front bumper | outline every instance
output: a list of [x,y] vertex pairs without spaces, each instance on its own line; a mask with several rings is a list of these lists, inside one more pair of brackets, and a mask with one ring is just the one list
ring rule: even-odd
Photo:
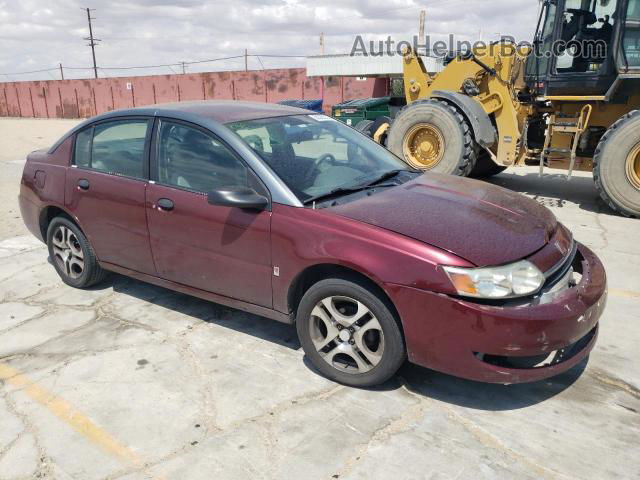
[[[599,259],[584,245],[578,244],[576,262],[582,276],[578,284],[556,293],[550,301],[498,306],[478,303],[445,295],[397,285],[386,285],[402,320],[410,362],[442,372],[469,379],[494,383],[518,383],[536,381],[556,375],[573,367],[586,357],[595,345],[598,331],[598,322],[606,303],[607,290],[605,269]],[[557,352],[552,362],[534,366],[530,360],[548,355]]]

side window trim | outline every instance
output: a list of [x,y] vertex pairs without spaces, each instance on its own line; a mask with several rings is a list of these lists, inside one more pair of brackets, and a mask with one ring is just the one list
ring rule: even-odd
[[[152,134],[155,128],[157,122],[154,117],[144,116],[125,116],[121,117],[115,117],[97,121],[73,134],[74,138],[71,159],[71,166],[80,169],[108,175],[121,177],[139,181],[148,182],[150,178],[150,156],[152,140]],[[95,127],[111,123],[119,123],[129,121],[138,121],[145,120],[147,125],[143,150],[142,173],[142,177],[134,177],[121,174],[117,175],[99,170],[93,169],[93,143],[95,135]],[[89,145],[89,158],[88,167],[77,165],[76,160],[76,155],[77,139],[79,134],[91,130],[91,135]]]
[[234,157],[238,161],[246,168],[248,176],[256,180],[261,188],[261,192],[257,192],[264,195],[269,199],[268,209],[271,210],[271,194],[264,182],[259,176],[234,148],[233,148],[218,135],[211,131],[199,125],[184,120],[167,117],[156,117],[153,127],[152,138],[152,144],[150,148],[150,167],[149,178],[150,182],[166,187],[200,195],[206,195],[206,193],[201,192],[177,185],[167,184],[160,182],[158,171],[158,153],[160,145],[160,129],[162,122],[171,123],[195,129],[209,136],[226,148]]
[[[94,126],[93,124],[78,131],[73,134],[73,141],[71,157],[70,165],[73,167],[87,170],[91,168],[91,163],[93,140],[93,134]],[[89,143],[89,149],[88,153],[89,157],[88,168],[86,167],[79,166],[76,161],[77,146],[78,136],[83,133],[88,131],[91,130],[91,135]]]
[[95,124],[90,126],[91,133],[89,143],[89,148],[88,157],[89,155],[88,167],[89,169],[93,169],[93,141],[95,133]]

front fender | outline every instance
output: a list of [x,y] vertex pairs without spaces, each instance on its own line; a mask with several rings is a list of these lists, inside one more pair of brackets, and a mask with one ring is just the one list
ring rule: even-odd
[[496,131],[489,117],[479,103],[469,96],[459,93],[440,90],[436,90],[431,95],[432,98],[436,98],[447,102],[458,108],[465,116],[469,122],[473,131],[476,142],[482,147],[486,149],[492,146],[496,143],[497,137]]

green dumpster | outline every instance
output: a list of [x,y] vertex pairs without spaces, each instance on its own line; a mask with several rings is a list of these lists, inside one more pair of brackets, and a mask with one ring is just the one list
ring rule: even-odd
[[389,104],[392,97],[384,97],[361,99],[356,99],[337,104],[332,107],[332,116],[336,119],[350,126],[354,127],[363,120],[368,120],[373,121],[382,116],[389,116]]

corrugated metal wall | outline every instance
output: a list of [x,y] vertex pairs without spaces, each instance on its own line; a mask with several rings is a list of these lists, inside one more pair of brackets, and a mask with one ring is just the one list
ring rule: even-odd
[[[304,68],[244,72],[227,72],[109,78],[97,79],[38,81],[0,83],[0,116],[51,118],[84,118],[116,109],[170,102],[191,100],[230,99],[269,102],[273,103],[289,99],[321,99],[321,78],[307,78]],[[387,93],[387,80],[370,78],[364,81],[353,78],[333,77],[325,80],[324,95],[324,109],[328,112],[333,104],[350,99],[383,96]]]

